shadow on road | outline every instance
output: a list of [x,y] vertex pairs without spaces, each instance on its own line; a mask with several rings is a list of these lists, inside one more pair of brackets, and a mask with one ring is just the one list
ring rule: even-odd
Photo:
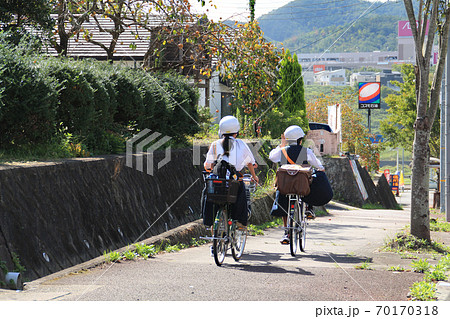
[[301,257],[311,259],[318,262],[342,264],[356,264],[366,262],[372,262],[372,258],[370,257],[358,256],[353,256],[346,254],[336,254],[330,253],[332,254],[328,254],[320,255],[319,254],[309,255],[307,254]]
[[314,276],[315,274],[305,270],[301,268],[294,268],[297,270],[290,270],[290,269],[277,266],[270,265],[261,265],[239,264],[231,264],[229,265],[224,265],[223,267],[236,269],[248,272],[260,273],[281,274],[294,274],[299,275]]
[[[300,263],[304,262],[301,266],[316,267],[311,262],[325,263],[330,267],[336,267],[336,265],[345,264],[358,264],[366,262],[372,262],[372,258],[363,256],[353,256],[346,254],[315,254],[301,253],[294,257],[291,256],[285,253],[276,253],[256,252],[252,251],[250,254],[244,255],[240,262],[235,264],[225,264],[221,267],[236,269],[249,272],[262,273],[290,273],[294,274],[311,276],[315,274],[298,267],[294,270],[284,267],[282,263],[279,263],[280,266],[274,266],[279,261],[297,261]],[[258,262],[262,264],[252,264],[252,262]]]

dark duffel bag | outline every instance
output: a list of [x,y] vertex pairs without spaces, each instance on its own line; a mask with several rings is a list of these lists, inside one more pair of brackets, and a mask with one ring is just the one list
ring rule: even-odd
[[303,201],[311,205],[316,206],[322,206],[328,203],[333,197],[333,191],[330,184],[325,172],[321,171],[316,171],[313,177],[312,182],[310,186],[310,194],[304,197],[303,196]]

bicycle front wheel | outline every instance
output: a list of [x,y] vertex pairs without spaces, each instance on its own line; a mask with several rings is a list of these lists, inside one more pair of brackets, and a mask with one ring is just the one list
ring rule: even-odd
[[232,255],[235,261],[239,261],[243,254],[244,249],[245,247],[247,236],[247,230],[238,230],[236,227],[236,222],[233,222],[232,236],[232,240],[231,247]]
[[[289,226],[290,248],[290,252],[292,256],[295,256],[297,251],[299,240],[300,231],[299,222],[299,206],[297,200],[290,200],[289,203],[289,210],[290,208],[289,215]],[[293,208],[291,207],[294,206]]]
[[218,210],[214,225],[213,253],[215,262],[217,266],[221,266],[225,258],[228,247],[227,227],[227,212],[225,208],[222,208]]

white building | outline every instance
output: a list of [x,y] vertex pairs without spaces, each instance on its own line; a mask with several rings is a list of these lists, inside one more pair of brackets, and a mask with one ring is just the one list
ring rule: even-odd
[[325,86],[343,86],[347,85],[345,69],[338,69],[340,70],[328,71],[321,71],[314,74],[314,82],[317,84]]
[[376,82],[377,77],[377,73],[375,72],[359,72],[351,74],[350,79],[350,86],[352,86],[352,87],[356,85],[360,82]]

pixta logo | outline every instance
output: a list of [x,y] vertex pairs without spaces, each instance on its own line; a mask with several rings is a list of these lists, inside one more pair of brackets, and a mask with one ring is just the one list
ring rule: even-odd
[[[168,142],[172,138],[167,136],[163,136],[159,138],[162,134],[157,132],[153,132],[148,129],[144,129],[144,130],[135,135],[126,142],[126,166],[133,168],[133,158],[135,158],[135,169],[144,173],[144,159],[146,159],[146,173],[153,176],[154,172],[154,151],[158,149]],[[171,161],[171,148],[169,144],[165,148],[165,156],[162,160],[158,162],[157,167],[159,169]]]

